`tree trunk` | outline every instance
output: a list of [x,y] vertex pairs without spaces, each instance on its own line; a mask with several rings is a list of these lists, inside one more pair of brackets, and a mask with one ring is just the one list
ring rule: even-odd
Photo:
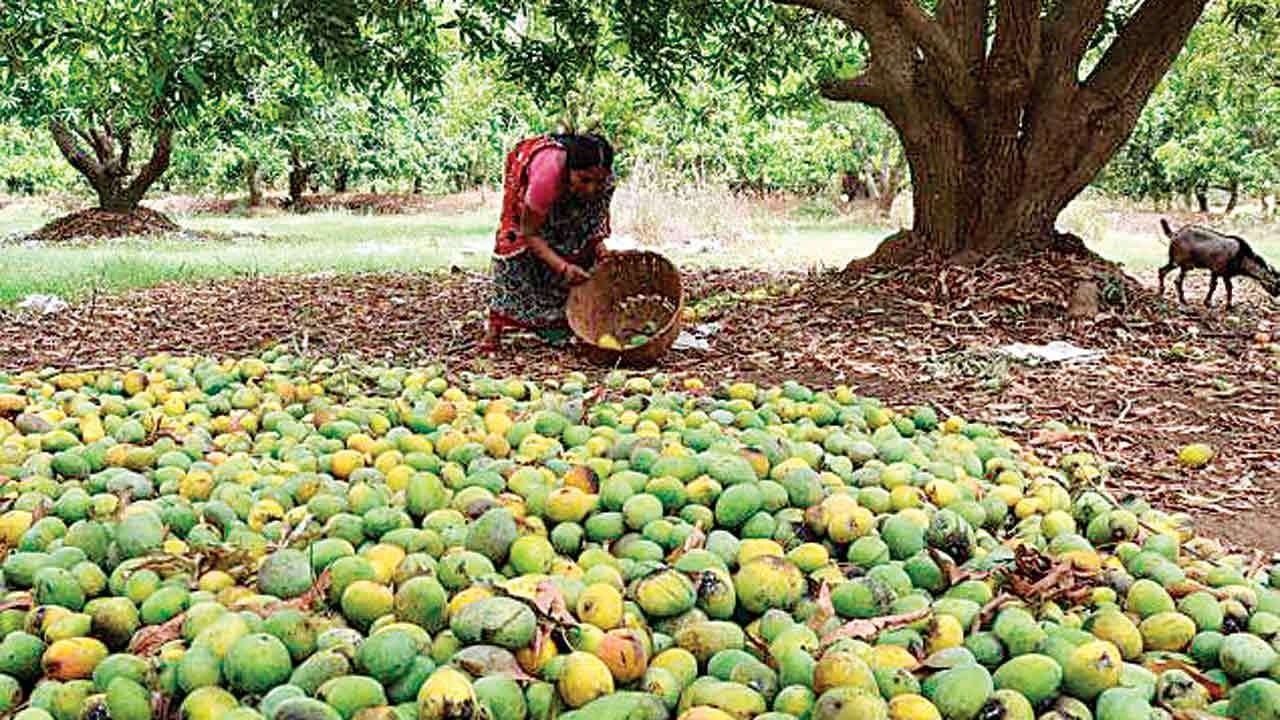
[[344,165],[337,170],[334,175],[333,185],[335,193],[343,193],[347,192],[349,183],[349,169]]
[[417,195],[421,194],[422,190],[422,181],[421,176],[416,175],[413,177],[412,194]]
[[[172,130],[166,126],[160,127],[153,132],[151,155],[147,162],[135,172],[131,167],[133,135],[134,131],[131,127],[117,128],[108,120],[98,127],[80,128],[55,120],[49,126],[59,150],[66,160],[88,180],[98,197],[98,208],[112,212],[131,213],[136,209],[148,190],[169,167],[171,152]],[[93,152],[86,151],[86,146]]]
[[1224,210],[1224,214],[1229,215],[1236,209],[1239,197],[1239,183],[1233,181],[1229,189],[1229,196],[1227,204]]
[[248,192],[248,206],[251,208],[259,208],[263,203],[262,177],[259,163],[255,160],[249,160],[246,164],[245,173]]
[[1207,214],[1210,210],[1208,199],[1208,191],[1204,188],[1197,188],[1194,192],[1195,199],[1197,204],[1198,211],[1203,214]]
[[293,148],[290,152],[290,167],[288,178],[289,205],[293,208],[300,209],[312,170],[312,166],[308,163],[303,163],[299,149]]
[[914,190],[914,217],[911,229],[890,239],[864,264],[905,263],[928,257],[967,263],[992,254],[1023,254],[1060,246],[1083,251],[1083,244],[1056,232],[1056,217],[1096,176],[1132,133],[1145,103],[1184,44],[1208,0],[1142,0],[1082,78],[1082,66],[1104,21],[1108,3],[1103,0],[1059,0],[1048,12],[1032,0],[940,0],[929,4],[910,0],[774,0],[782,4],[803,6],[835,18],[862,36],[870,52],[863,74],[824,82],[820,90],[829,100],[861,102],[880,109],[899,134]]
[[877,209],[882,216],[888,217],[891,211],[893,203],[900,191],[906,165],[904,159],[891,160],[892,148],[888,146],[883,149],[878,187],[878,193],[876,199]]

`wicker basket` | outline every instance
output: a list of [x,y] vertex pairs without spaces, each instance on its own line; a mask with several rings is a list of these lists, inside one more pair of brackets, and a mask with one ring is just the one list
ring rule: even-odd
[[[588,358],[597,365],[641,367],[655,364],[668,352],[679,334],[683,297],[680,274],[674,265],[662,255],[645,251],[611,253],[594,266],[590,280],[573,288],[570,293],[566,310],[569,326],[581,342]],[[605,334],[617,336],[636,331],[647,324],[656,324],[659,328],[646,343],[618,351],[599,346],[596,341]]]

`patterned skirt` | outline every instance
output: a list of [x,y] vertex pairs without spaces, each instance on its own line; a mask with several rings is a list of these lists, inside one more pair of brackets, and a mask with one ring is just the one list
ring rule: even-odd
[[[534,330],[567,328],[565,308],[569,291],[568,283],[532,252],[526,251],[507,257],[495,256],[492,261],[493,290],[490,305],[490,322],[499,329],[508,328]],[[577,264],[588,270],[593,266],[594,257],[577,259]]]

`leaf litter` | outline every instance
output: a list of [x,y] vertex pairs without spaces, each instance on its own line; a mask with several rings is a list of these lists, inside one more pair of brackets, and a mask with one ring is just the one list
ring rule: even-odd
[[[1232,312],[1154,297],[1150,272],[1138,281],[1103,264],[1047,253],[1033,260],[843,274],[741,270],[698,271],[686,275],[686,305],[698,313],[695,322],[720,324],[707,349],[671,352],[655,370],[675,377],[734,378],[769,383],[790,379],[814,385],[850,384],[860,392],[897,405],[931,404],[942,412],[996,424],[1046,457],[1092,451],[1110,465],[1104,488],[1117,497],[1138,495],[1163,508],[1191,512],[1205,531],[1235,545],[1280,550],[1280,447],[1274,442],[1280,423],[1280,342],[1280,309],[1253,285],[1240,288]],[[88,369],[117,365],[125,358],[159,353],[223,355],[250,352],[284,341],[296,352],[349,358],[354,362],[400,361],[444,364],[452,373],[481,373],[499,377],[548,377],[575,370],[596,376],[609,372],[566,350],[547,347],[532,337],[512,336],[496,358],[480,355],[489,286],[488,275],[455,270],[437,274],[376,274],[263,277],[189,285],[167,284],[76,304],[53,319],[14,310],[0,311],[0,368]],[[1011,343],[1045,344],[1056,340],[1105,353],[1096,363],[1022,364],[997,350]],[[1074,287],[1085,280],[1102,289],[1098,314],[1081,318],[1068,313]],[[1177,464],[1177,449],[1188,442],[1207,442],[1218,452],[1209,466],[1192,471]],[[1203,298],[1204,278],[1188,278],[1188,298]]]

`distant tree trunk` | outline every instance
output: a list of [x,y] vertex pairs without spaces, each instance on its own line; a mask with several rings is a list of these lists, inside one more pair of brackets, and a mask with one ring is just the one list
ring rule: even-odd
[[1237,207],[1239,196],[1239,182],[1232,182],[1232,183],[1228,190],[1229,192],[1229,196],[1227,204],[1224,211],[1224,214],[1231,214]]
[[248,192],[248,207],[253,208],[260,207],[263,203],[262,177],[259,163],[255,160],[250,160],[246,163],[245,174]]
[[289,205],[294,208],[300,208],[313,169],[312,165],[302,160],[300,151],[296,148],[292,148],[290,152],[290,168],[288,176],[289,194]]
[[[98,197],[98,207],[112,212],[129,213],[136,209],[148,190],[169,167],[171,153],[172,129],[166,126],[160,127],[153,132],[151,156],[135,173],[131,167],[134,128],[117,128],[109,121],[102,122],[102,126],[83,128],[56,120],[50,123],[50,128],[59,151],[70,164],[88,180]],[[84,150],[85,146],[91,149],[92,155]]]
[[347,166],[343,165],[335,172],[333,184],[335,193],[343,193],[347,192],[349,183],[349,170]]
[[416,175],[413,177],[412,194],[417,195],[422,194],[422,180],[421,176]]
[[841,177],[841,193],[850,200],[862,199],[871,197],[871,192],[866,181],[859,174],[849,171],[844,171]]
[[1208,193],[1207,189],[1201,188],[1197,188],[1194,193],[1197,206],[1199,212],[1207,214],[1209,212]]
[[893,148],[886,144],[882,150],[879,168],[873,167],[869,158],[867,162],[867,170],[868,184],[872,189],[872,194],[876,201],[876,205],[880,214],[887,217],[901,188],[906,166],[905,158],[899,158],[894,161],[891,157]]
[[1054,224],[1061,212],[1095,177],[1129,137],[1146,102],[1184,44],[1208,0],[1143,0],[1085,74],[1081,67],[1107,14],[1104,0],[1064,0],[1043,14],[1041,3],[1024,0],[938,0],[930,11],[908,0],[774,0],[782,4],[806,7],[837,19],[866,39],[870,59],[863,73],[822,83],[821,93],[830,100],[860,102],[880,109],[899,134],[914,190],[913,227],[885,241],[866,264],[904,264],[926,256],[967,263],[995,253],[1029,254],[1063,244]]

